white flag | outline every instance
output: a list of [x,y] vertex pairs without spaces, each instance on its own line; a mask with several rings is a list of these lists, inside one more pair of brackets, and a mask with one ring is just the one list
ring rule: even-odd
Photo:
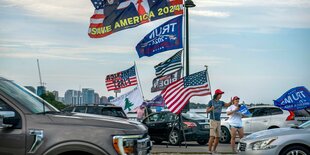
[[127,113],[132,110],[141,105],[142,105],[143,101],[143,98],[141,93],[138,87],[136,87],[131,91],[125,94],[121,95],[121,96],[110,101],[112,103],[118,106],[121,106],[125,112],[126,113]]

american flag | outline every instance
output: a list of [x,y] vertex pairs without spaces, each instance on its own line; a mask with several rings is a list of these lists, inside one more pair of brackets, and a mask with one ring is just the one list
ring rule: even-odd
[[106,86],[108,90],[109,91],[114,90],[118,90],[122,88],[125,88],[131,86],[137,85],[137,81],[135,69],[135,66],[132,66],[132,67],[126,70],[113,74],[107,75],[105,82],[106,82]]
[[167,106],[169,110],[170,111],[174,113],[179,114],[187,103],[188,103],[191,97],[196,96],[203,96],[210,95],[211,93],[207,77],[207,71],[202,71],[198,72],[182,78],[172,83],[165,88],[161,93]]
[[182,50],[181,50],[165,61],[160,63],[154,67],[156,72],[157,73],[155,73],[157,77],[163,76],[164,75],[167,73],[169,73],[173,72],[182,68],[182,64],[181,60],[182,54]]

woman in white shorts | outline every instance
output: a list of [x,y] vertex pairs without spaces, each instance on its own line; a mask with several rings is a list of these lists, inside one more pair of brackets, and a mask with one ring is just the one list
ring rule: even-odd
[[237,111],[239,110],[241,105],[239,105],[239,97],[235,96],[232,101],[233,103],[232,105],[228,107],[226,111],[228,116],[229,116],[228,122],[230,126],[231,142],[232,151],[235,152],[236,152],[235,145],[235,140],[237,132],[238,132],[240,140],[244,135],[244,131],[242,125],[242,119],[243,115]]

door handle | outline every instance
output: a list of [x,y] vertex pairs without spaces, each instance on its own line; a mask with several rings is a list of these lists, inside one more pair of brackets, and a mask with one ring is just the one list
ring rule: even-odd
[[155,124],[149,124],[149,126],[155,126]]
[[244,123],[248,124],[251,123],[247,121]]
[[263,122],[269,122],[267,120],[263,120]]

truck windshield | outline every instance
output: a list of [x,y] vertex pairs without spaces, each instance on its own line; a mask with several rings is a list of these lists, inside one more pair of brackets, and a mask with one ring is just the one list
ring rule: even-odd
[[5,94],[9,96],[13,99],[15,100],[28,110],[33,113],[44,113],[43,105],[45,104],[45,112],[58,112],[58,110],[42,99],[28,90],[16,84],[11,81],[5,79],[1,79],[0,77],[0,91],[4,92]]

